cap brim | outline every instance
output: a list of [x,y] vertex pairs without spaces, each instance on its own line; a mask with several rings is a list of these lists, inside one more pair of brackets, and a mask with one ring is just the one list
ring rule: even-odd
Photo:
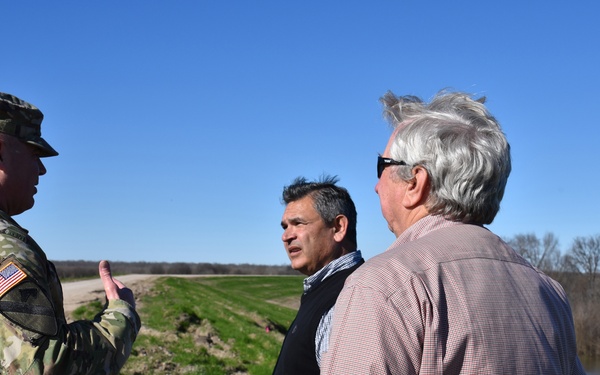
[[39,138],[35,140],[27,140],[26,142],[38,148],[41,152],[39,156],[42,157],[50,157],[59,155],[57,151],[53,148],[42,138]]

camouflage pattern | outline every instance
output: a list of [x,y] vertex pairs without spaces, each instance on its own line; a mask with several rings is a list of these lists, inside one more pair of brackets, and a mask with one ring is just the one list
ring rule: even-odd
[[[118,374],[129,355],[140,328],[140,319],[134,309],[123,300],[111,300],[106,308],[91,321],[79,321],[67,324],[64,312],[62,288],[53,264],[47,260],[46,255],[24,229],[5,213],[0,210],[0,270],[23,270],[24,278],[6,290],[0,289],[0,374],[59,374],[63,375],[102,374]],[[7,271],[3,271],[0,281],[7,275]]]
[[44,116],[38,108],[12,95],[0,92],[0,132],[14,136],[38,148],[41,152],[40,157],[58,156],[58,152],[51,147],[41,136],[41,124]]

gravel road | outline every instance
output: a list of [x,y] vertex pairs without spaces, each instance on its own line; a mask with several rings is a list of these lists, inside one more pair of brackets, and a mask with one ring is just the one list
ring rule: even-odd
[[[95,279],[71,282],[62,283],[64,302],[65,315],[69,316],[71,312],[80,306],[96,300],[105,301],[105,293],[100,277]],[[139,274],[132,274],[115,277],[133,291],[136,298],[141,290],[147,290],[151,285],[152,281],[158,277],[157,275]]]

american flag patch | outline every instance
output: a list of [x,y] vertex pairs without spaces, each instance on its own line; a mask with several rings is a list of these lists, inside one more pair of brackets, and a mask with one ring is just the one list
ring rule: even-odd
[[4,295],[10,289],[17,284],[27,276],[21,269],[12,262],[8,264],[0,270],[0,297]]

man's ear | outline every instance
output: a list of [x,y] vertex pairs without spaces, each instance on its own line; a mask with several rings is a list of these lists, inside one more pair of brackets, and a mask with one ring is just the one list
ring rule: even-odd
[[403,204],[408,208],[413,208],[426,203],[429,194],[430,184],[429,176],[426,169],[418,165],[412,169],[413,177],[410,181],[406,182],[407,185],[405,194],[403,200]]
[[349,222],[348,218],[344,215],[338,215],[334,220],[333,226],[334,230],[334,240],[338,242],[342,242],[346,236],[346,235],[348,228]]

